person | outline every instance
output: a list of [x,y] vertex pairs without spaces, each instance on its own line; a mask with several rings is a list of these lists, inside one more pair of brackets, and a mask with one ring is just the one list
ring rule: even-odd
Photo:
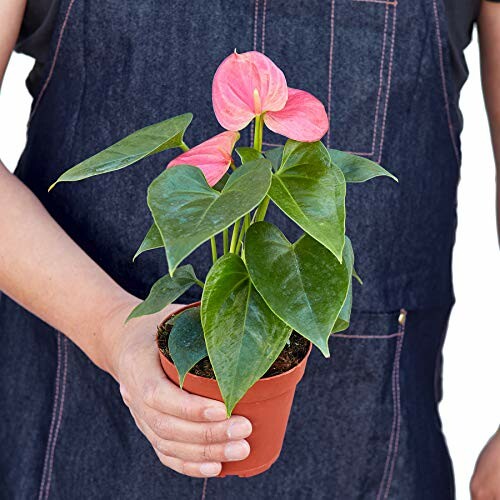
[[[27,83],[33,97],[26,147],[13,176],[0,164],[0,330],[3,338],[0,353],[0,498],[140,498],[340,498],[453,499],[453,472],[439,421],[441,349],[453,300],[450,262],[456,223],[455,203],[460,161],[458,96],[467,74],[463,50],[470,40],[473,23],[478,19],[485,95],[498,167],[500,158],[500,4],[477,0],[368,0],[215,2],[108,0],[0,0],[0,72],[2,76],[13,48],[37,58]],[[124,323],[124,319],[166,269],[161,251],[147,252],[134,265],[130,260],[151,223],[145,200],[146,186],[158,175],[175,152],[153,156],[120,173],[58,187],[48,194],[46,189],[64,170],[139,128],[186,111],[196,112],[195,124],[185,137],[188,144],[196,144],[219,131],[209,99],[214,68],[236,47],[239,51],[258,50],[270,56],[285,72],[289,83],[310,91],[324,102],[331,122],[324,144],[378,161],[400,178],[400,184],[381,181],[348,188],[348,229],[365,285],[354,285],[354,310],[350,329],[331,339],[331,361],[314,352],[298,389],[281,457],[268,472],[252,478],[209,479],[220,472],[221,462],[246,458],[252,423],[239,415],[226,419],[223,404],[186,393],[169,381],[161,370],[154,340],[156,326],[167,313],[199,298],[192,292],[160,313]],[[500,436],[498,431],[481,454],[471,485],[475,500],[500,497]],[[190,261],[207,272],[210,249],[200,248]],[[269,134],[265,144],[283,144],[283,138]],[[280,219],[279,209],[271,206],[269,220]],[[290,238],[297,237],[297,228],[287,227]]]

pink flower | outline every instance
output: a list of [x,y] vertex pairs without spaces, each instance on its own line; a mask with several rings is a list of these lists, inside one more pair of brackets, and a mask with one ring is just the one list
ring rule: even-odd
[[283,109],[288,97],[287,83],[283,73],[267,56],[255,51],[240,54],[234,53],[227,57],[219,66],[214,76],[212,90],[212,97],[215,114],[220,124],[227,130],[240,130],[246,127],[256,115],[270,111],[277,111]]
[[288,99],[284,108],[278,111],[268,112],[264,117],[264,122],[270,130],[284,136],[297,141],[308,142],[314,142],[320,140],[328,130],[329,125],[327,115],[323,104],[316,98],[312,95],[304,91],[296,89],[288,88]]
[[166,166],[169,168],[178,165],[191,165],[200,168],[204,174],[209,185],[214,186],[223,176],[227,171],[232,161],[231,155],[235,144],[241,135],[237,132],[233,131],[226,131],[215,136],[209,139],[176,157]]
[[212,96],[214,111],[219,122],[225,129],[234,131],[244,129],[257,115],[263,115],[265,124],[273,131],[295,140],[309,142],[320,140],[329,128],[329,121],[323,104],[316,98],[305,91],[288,88],[284,74],[267,56],[255,51],[239,54],[233,53],[221,63],[215,74],[212,89]]

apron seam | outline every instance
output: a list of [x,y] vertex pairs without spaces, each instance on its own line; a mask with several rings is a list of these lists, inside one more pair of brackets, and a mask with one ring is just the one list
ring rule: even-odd
[[63,366],[61,386],[61,399],[58,411],[57,422],[54,433],[53,441],[51,447],[49,461],[49,466],[47,475],[47,479],[42,498],[47,499],[49,498],[51,484],[54,466],[55,451],[63,417],[66,392],[68,364],[68,339],[59,332],[57,333],[62,337],[63,351],[64,356],[63,359]]
[[386,95],[385,98],[384,112],[382,120],[382,125],[380,139],[379,154],[377,163],[380,163],[382,159],[383,149],[384,144],[385,140],[385,134],[387,121],[387,117],[389,106],[389,99],[390,95],[393,71],[394,63],[395,42],[396,38],[397,24],[397,8],[398,4],[396,3],[394,6],[391,47],[390,49],[389,60]]
[[331,130],[331,112],[332,90],[332,74],[333,66],[334,44],[335,11],[335,0],[331,0],[330,21],[330,44],[329,48],[328,83],[327,111],[329,127],[328,129],[326,142],[328,149],[330,146]]
[[377,340],[396,338],[404,336],[401,332],[397,332],[395,333],[384,335],[364,335],[342,334],[332,334],[333,339],[334,338],[339,338],[358,339],[362,340],[375,339],[379,339]]
[[455,157],[458,165],[460,165],[460,155],[455,136],[455,132],[452,120],[447,85],[447,80],[445,72],[443,49],[443,42],[441,34],[440,21],[437,0],[433,0],[433,12],[434,16],[436,37],[438,53],[439,68],[441,79],[441,83],[444,100],[445,111],[450,137],[452,144]]
[[[405,309],[401,309],[399,322],[400,324],[398,333],[400,334],[397,341],[396,346],[393,364],[392,377],[393,413],[393,418],[391,427],[391,431],[384,470],[377,496],[377,500],[383,499],[387,499],[389,494],[392,483],[395,464],[397,457],[399,446],[399,440],[401,425],[401,402],[400,379],[400,361],[405,332],[405,327],[407,312]],[[384,484],[386,480],[387,475],[387,482],[384,489]]]
[[203,481],[203,485],[202,489],[201,500],[206,500],[207,493],[208,479],[209,478],[205,478]]
[[39,107],[40,102],[43,97],[52,78],[58,58],[64,35],[68,22],[71,11],[74,4],[75,0],[70,0],[65,15],[59,34],[56,46],[49,71],[49,72],[38,95],[36,99],[32,110],[29,117],[28,124],[30,124]]
[[48,464],[50,455],[50,451],[53,438],[54,429],[56,424],[57,417],[56,416],[59,403],[60,382],[61,376],[61,337],[58,331],[56,334],[57,350],[57,354],[56,375],[54,385],[55,386],[51,417],[48,438],[44,458],[42,473],[42,477],[40,483],[38,497],[39,500],[43,499],[43,492],[46,480],[48,469]]

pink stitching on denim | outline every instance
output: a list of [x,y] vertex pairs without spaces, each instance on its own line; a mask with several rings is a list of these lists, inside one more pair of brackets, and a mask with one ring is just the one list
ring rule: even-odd
[[281,143],[275,143],[263,142],[262,144],[266,146],[276,147],[280,147],[285,145]]
[[259,4],[259,0],[255,0],[254,17],[253,41],[253,50],[256,51],[257,49],[257,34],[258,20]]
[[389,5],[387,4],[385,9],[384,28],[384,34],[381,59],[379,75],[379,87],[377,95],[377,101],[375,113],[373,134],[372,143],[371,155],[374,155],[378,128],[378,120],[380,108],[381,97],[382,95],[383,77],[385,62],[385,56],[387,39],[388,17],[389,9]]
[[56,422],[56,417],[59,400],[61,365],[61,336],[57,331],[56,335],[57,347],[57,360],[56,371],[55,388],[49,433],[46,449],[44,460],[41,483],[40,483],[38,499],[41,500],[45,483],[45,479],[47,474],[47,468],[49,459],[53,433]]
[[208,482],[208,478],[206,478],[203,480],[203,484],[202,491],[201,500],[206,500],[207,486]]
[[389,59],[389,68],[387,84],[385,104],[382,126],[380,141],[379,156],[378,163],[380,163],[382,158],[383,147],[385,136],[385,132],[387,115],[389,100],[390,91],[391,87],[393,66],[396,31],[397,9],[397,5],[394,9],[392,33],[392,38],[390,54]]
[[47,483],[45,487],[45,498],[48,499],[50,490],[50,487],[53,470],[54,458],[56,445],[59,432],[61,424],[64,407],[66,390],[67,373],[68,363],[68,343],[67,339],[63,337],[64,356],[63,375],[61,387],[61,402],[59,407],[57,424],[55,430],[54,437],[51,449],[50,458],[50,464],[48,473],[47,478]]
[[[383,76],[385,64],[385,58],[387,39],[389,6],[394,6],[393,23],[395,26],[396,10],[398,3],[397,1],[392,2],[386,1],[364,0],[352,0],[357,1],[371,3],[380,3],[386,5],[384,23],[384,35],[381,54],[379,77],[379,86],[377,94],[377,102],[374,117],[374,121],[372,139],[372,150],[368,152],[361,152],[347,151],[348,153],[360,156],[373,156],[375,152],[376,143],[378,128],[380,105],[384,80]],[[329,70],[329,88],[328,115],[330,121],[331,115],[332,73],[333,66]],[[390,81],[392,69],[392,63],[394,52],[393,49],[390,54],[391,56],[389,67],[388,81]],[[330,147],[330,138],[331,132],[329,129],[327,137],[327,147]],[[392,46],[394,46],[395,36],[395,27],[393,27],[392,40]],[[383,123],[385,124],[387,108],[386,104],[383,119]],[[387,103],[390,85],[390,83],[387,87],[386,101]],[[333,52],[333,40],[331,40],[330,48]],[[383,135],[380,136],[381,143],[383,143]],[[333,54],[330,55],[332,61]],[[385,125],[383,132],[385,134]]]
[[391,426],[391,431],[385,465],[381,482],[379,486],[379,490],[377,496],[377,500],[380,500],[387,473],[390,465],[390,461],[392,453],[393,442],[395,433],[396,426],[397,412],[396,398],[395,383],[395,374],[396,372],[395,367],[397,351],[397,344],[396,347],[391,380],[393,403],[393,418]]
[[37,110],[40,102],[44,94],[53,75],[64,33],[69,17],[71,10],[75,0],[71,0],[67,8],[66,14],[62,24],[54,55],[48,75],[38,95],[36,100],[32,111],[29,118],[29,122],[31,121]]
[[265,46],[266,26],[266,18],[267,4],[267,0],[264,0],[263,7],[262,20],[262,24],[261,45],[261,52],[265,54]]
[[[327,110],[329,124],[331,124],[331,112],[332,90],[332,83],[333,61],[334,35],[335,11],[335,0],[331,0],[330,23],[330,37],[329,60],[328,90],[327,105],[328,109]],[[329,126],[327,134],[327,147],[330,147],[331,127]]]
[[398,5],[398,1],[396,0],[352,0],[357,2],[372,3],[377,3],[382,4],[391,5],[395,6]]
[[403,337],[401,331],[396,333],[385,335],[366,335],[336,334],[332,334],[333,339],[334,338],[341,338],[364,339],[390,339],[399,337]]
[[433,0],[433,6],[435,21],[437,41],[438,41],[438,48],[439,62],[441,77],[442,87],[444,98],[449,131],[455,155],[457,162],[460,163],[460,156],[454,133],[454,128],[452,122],[450,109],[444,68],[443,45],[441,35],[441,31],[439,21],[439,15],[438,11],[437,0]]
[[[400,378],[400,358],[404,339],[404,335],[398,340],[397,351],[396,377],[395,375],[396,384],[397,410],[397,417],[396,432],[394,442],[394,448],[391,466],[384,497],[384,500],[388,498],[393,479],[393,475],[398,454],[402,415],[401,414],[401,401]],[[403,328],[403,333],[404,333],[404,326]]]
[[[393,365],[392,376],[393,413],[393,419],[391,428],[391,432],[384,470],[376,500],[380,500],[382,494],[386,476],[389,471],[389,478],[385,495],[387,495],[392,481],[393,464],[394,464],[398,448],[398,444],[395,442],[396,438],[399,442],[400,418],[400,403],[398,400],[400,394],[399,387],[399,366],[403,340],[404,338],[405,328],[404,323],[400,326],[398,333],[402,335],[398,338],[396,348]],[[401,311],[406,321],[406,311],[402,308]],[[394,462],[392,459],[394,456]]]
[[[253,39],[253,50],[256,51],[257,49],[257,34],[258,22],[259,4],[259,0],[255,0],[254,16]],[[250,126],[250,140],[253,147],[254,128],[254,124],[253,119]]]

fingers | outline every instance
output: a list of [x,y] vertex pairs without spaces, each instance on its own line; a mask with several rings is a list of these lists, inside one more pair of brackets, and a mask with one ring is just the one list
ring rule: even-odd
[[[187,462],[179,458],[167,456],[157,450],[158,449],[152,448],[162,464],[179,473],[198,478],[204,478],[217,476],[220,472],[222,468],[222,464],[218,462]],[[146,424],[131,411],[131,413],[137,426],[149,441],[151,441],[148,436],[152,435]]]
[[224,404],[218,401],[213,400],[190,394],[182,390],[165,378],[161,378],[153,381],[149,381],[144,388],[143,395],[144,402],[147,406],[160,412],[174,416],[184,420],[199,422],[208,421],[221,421],[225,420],[227,415]]
[[133,413],[136,423],[156,451],[163,455],[181,459],[185,461],[196,462],[216,462],[241,460],[249,456],[250,448],[248,444],[245,440],[237,440],[228,442],[206,443],[201,444],[189,442],[183,442],[165,439],[161,437],[153,431],[147,422]]
[[155,452],[158,457],[163,464],[183,474],[195,477],[209,477],[219,475],[222,466],[220,462],[225,462],[238,460],[242,460],[247,457],[250,452],[250,447],[246,441],[242,440],[225,443],[201,444],[185,443],[173,441],[165,440],[156,435],[146,422],[132,412],[132,415],[138,427],[152,445]]
[[162,439],[195,444],[207,444],[220,443],[247,438],[252,433],[252,427],[249,420],[240,416],[234,416],[229,419],[223,421],[210,423],[200,422],[194,422],[161,413],[147,408],[140,416],[148,425],[156,435]]
[[247,442],[243,440],[226,443],[212,444],[203,445],[163,440],[153,436],[152,441],[153,447],[162,454],[187,461],[196,462],[222,462],[237,461],[245,459],[250,454],[250,448]]
[[222,466],[220,463],[201,463],[187,462],[180,459],[163,455],[160,453],[156,452],[157,455],[162,464],[174,470],[179,473],[197,478],[215,477],[221,472]]

